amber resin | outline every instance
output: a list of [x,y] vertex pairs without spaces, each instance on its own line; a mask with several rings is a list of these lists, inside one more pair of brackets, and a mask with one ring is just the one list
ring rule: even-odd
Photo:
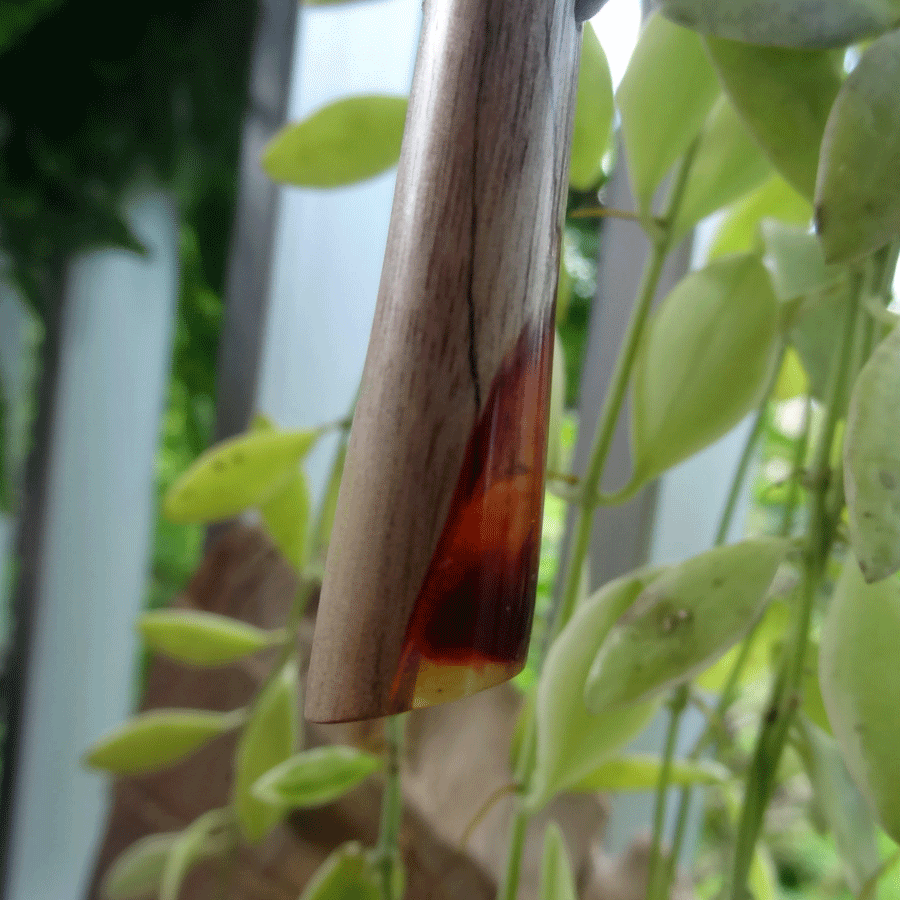
[[527,326],[494,380],[475,429],[469,439],[450,511],[408,624],[391,700],[395,711],[424,706],[465,696],[510,679],[524,667],[533,615],[537,581],[543,504],[549,394],[553,346],[553,318],[551,309],[541,321]]

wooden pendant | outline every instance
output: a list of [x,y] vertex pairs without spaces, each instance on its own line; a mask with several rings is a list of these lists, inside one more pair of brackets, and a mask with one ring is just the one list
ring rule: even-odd
[[555,297],[581,34],[572,0],[427,0],[375,319],[350,439],[319,607],[307,690],[306,715],[315,722],[338,722],[382,716],[465,696],[513,677],[524,666],[535,596],[542,511]]

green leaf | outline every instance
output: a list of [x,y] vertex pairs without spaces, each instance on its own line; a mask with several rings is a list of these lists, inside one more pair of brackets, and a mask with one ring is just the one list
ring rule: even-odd
[[178,523],[215,521],[229,518],[268,500],[286,485],[297,466],[322,434],[320,429],[312,431],[257,431],[221,442],[200,456],[167,492],[163,500],[163,513],[170,521]]
[[554,821],[547,826],[545,833],[539,900],[578,900],[578,895],[576,890],[569,857],[562,832]]
[[179,832],[149,835],[137,841],[131,845],[118,856],[104,875],[99,895],[105,900],[133,900],[158,893],[164,867],[170,851],[179,837]]
[[651,703],[624,708],[595,715],[586,708],[583,698],[584,683],[596,653],[613,624],[641,592],[659,573],[659,569],[646,569],[617,579],[583,601],[551,647],[539,679],[535,713],[537,737],[536,762],[530,793],[525,800],[530,809],[537,810],[559,792],[570,789],[645,727],[656,711],[658,704]]
[[287,808],[311,807],[326,804],[342,796],[381,767],[379,758],[347,746],[331,746],[303,751],[291,757],[262,776],[252,788],[255,796],[266,803]]
[[226,664],[271,646],[280,636],[225,616],[201,611],[175,610],[158,610],[144,613],[139,620],[138,629],[150,649],[174,659],[199,666],[214,666]]
[[633,190],[640,209],[644,212],[650,211],[653,196],[668,171],[683,154],[698,134],[719,92],[719,86],[700,39],[694,33],[673,24],[658,14],[653,14],[645,25],[616,95],[622,122],[622,131]]
[[204,854],[204,849],[210,845],[214,830],[224,827],[227,823],[227,810],[217,809],[200,816],[180,834],[174,843],[166,859],[161,878],[158,900],[178,900],[183,882],[191,868]]
[[758,232],[759,221],[766,217],[776,218],[784,222],[809,225],[812,215],[812,205],[791,187],[781,176],[775,174],[743,200],[733,206],[721,225],[709,253],[710,260],[737,253],[762,249]]
[[858,259],[900,236],[900,66],[900,31],[894,31],[873,42],[864,52],[858,64],[843,84],[832,109],[823,140],[815,195],[816,223],[828,261],[845,261]]
[[792,347],[787,347],[776,383],[773,390],[772,397],[776,402],[792,399],[799,396],[804,396],[810,391],[809,379],[798,354]]
[[395,166],[399,159],[407,109],[407,98],[377,95],[364,95],[342,99],[321,108],[299,123],[289,124],[276,134],[264,148],[262,156],[262,168],[275,181],[301,187],[330,188],[352,184],[375,176]]
[[[603,762],[591,773],[582,779],[569,790],[581,792],[643,791],[655,789],[658,783],[661,767],[660,758],[650,755],[630,755],[616,757]],[[712,761],[675,760],[672,764],[670,779],[673,786],[721,784],[729,779],[728,769]]]
[[716,102],[708,117],[691,167],[690,176],[676,215],[674,230],[676,240],[687,233],[697,222],[747,193],[764,181],[771,171],[771,167],[726,97],[722,94]]
[[880,866],[880,856],[877,844],[875,825],[870,809],[852,779],[843,761],[835,741],[801,715],[797,720],[800,739],[798,746],[817,800],[833,836],[843,864],[848,886],[855,896]]
[[779,884],[778,874],[769,852],[761,840],[755,847],[748,874],[748,887],[754,900],[781,900],[782,894]]
[[593,28],[588,22],[584,24],[580,68],[573,128],[569,183],[576,190],[588,190],[597,184],[603,173],[603,159],[609,146],[614,108],[612,82],[607,60]]
[[879,581],[900,570],[900,417],[900,328],[895,328],[877,347],[859,374],[851,394],[844,442],[843,465],[851,542],[865,579],[870,582]]
[[826,264],[821,244],[817,237],[804,227],[787,224],[774,219],[766,219],[761,222],[760,229],[765,249],[764,262],[770,273],[776,297],[780,300],[790,300],[824,288],[841,278],[844,271],[839,267]]
[[357,842],[351,842],[341,846],[330,855],[315,873],[299,900],[382,900],[377,877],[369,856]]
[[847,553],[842,574],[833,593],[822,631],[819,662],[820,683],[829,720],[843,758],[855,782],[874,810],[884,830],[896,841],[900,841],[900,757],[897,752],[897,723],[900,718],[900,669],[893,664],[900,641],[900,582],[895,576],[871,585],[865,582],[853,553]]
[[838,66],[833,54],[823,51],[807,51],[768,47],[758,47],[717,38],[707,38],[707,46],[720,78],[737,111],[774,166],[804,197],[813,198],[820,144],[831,107],[840,86]]
[[563,467],[561,440],[562,419],[565,412],[566,375],[564,351],[562,341],[557,330],[554,339],[554,345],[550,392],[550,404],[548,424],[547,452],[546,467],[548,471],[559,473]]
[[284,810],[280,807],[261,800],[254,794],[253,787],[260,777],[289,758],[294,750],[298,731],[298,676],[296,662],[290,660],[271,681],[257,698],[252,714],[243,731],[237,750],[235,764],[234,803],[241,831],[248,842],[257,843],[283,818]]
[[750,540],[726,547],[718,547],[669,569],[642,591],[628,611],[616,623],[601,646],[586,679],[584,698],[589,709],[600,711],[627,704],[645,702],[700,671],[741,638],[761,615],[777,570],[791,545],[782,539]]
[[662,13],[677,23],[705,34],[753,44],[810,49],[846,46],[868,37],[872,37],[894,26],[900,19],[900,4],[893,0],[818,0],[812,8],[808,0],[657,0]]
[[306,478],[302,471],[297,471],[273,497],[261,504],[260,511],[264,525],[281,553],[298,574],[302,572],[308,559],[308,535],[311,501]]
[[161,709],[144,713],[128,721],[93,746],[83,758],[86,765],[118,775],[144,774],[164,768],[187,756],[217,736],[236,726],[237,720],[234,714],[184,709]]
[[663,302],[649,324],[634,371],[632,438],[634,462],[632,485],[643,484],[724,435],[759,403],[774,360],[778,325],[778,309],[768,276],[757,256],[745,255],[720,259],[683,279]]

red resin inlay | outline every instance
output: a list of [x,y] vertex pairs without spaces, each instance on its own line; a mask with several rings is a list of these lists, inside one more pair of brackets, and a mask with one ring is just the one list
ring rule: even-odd
[[409,621],[392,698],[398,709],[410,707],[418,665],[423,658],[435,664],[466,665],[478,670],[489,662],[509,666],[512,675],[525,659],[533,614],[538,570],[544,488],[549,386],[552,365],[553,313],[537,326],[527,327],[495,378],[481,416],[469,440],[450,512]]

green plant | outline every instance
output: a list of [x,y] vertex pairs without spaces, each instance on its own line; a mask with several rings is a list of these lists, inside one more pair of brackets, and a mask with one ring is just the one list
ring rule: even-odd
[[[694,785],[711,785],[727,875],[709,887],[741,900],[748,891],[771,897],[773,848],[764,818],[779,789],[804,776],[813,790],[817,821],[833,835],[846,886],[859,898],[870,896],[898,853],[883,860],[876,827],[897,836],[896,696],[863,664],[868,637],[896,646],[900,460],[893,442],[900,370],[891,289],[900,249],[900,35],[896,2],[821,2],[813,18],[806,3],[664,0],[648,22],[616,99],[638,209],[597,211],[634,221],[645,233],[651,249],[585,471],[550,481],[577,513],[557,606],[547,612],[548,651],[538,656],[514,756],[517,803],[499,899],[516,900],[527,823],[554,795],[579,790],[657,788],[647,898],[669,895]],[[638,569],[584,597],[582,574],[596,511],[615,505],[755,412],[754,425],[726,501],[715,548],[679,565]],[[255,733],[282,734],[282,758],[290,756],[289,706],[296,708],[292,633],[306,596],[302,590],[284,635],[284,657],[249,710],[208,726],[244,728],[237,764],[243,798],[219,819],[204,820],[171,843],[161,837],[130,850],[133,866],[170,885],[188,857],[215,851],[235,835],[221,824],[238,820],[246,837],[259,837],[281,814],[271,799],[280,773],[292,771],[317,799],[342,786],[346,749],[313,763],[307,754],[290,764],[271,756],[252,764]],[[205,486],[192,500],[191,516],[226,515],[253,504],[307,586],[314,577],[295,541],[308,510],[296,469],[304,440],[274,431],[239,438],[242,464],[260,466],[240,480]],[[384,120],[377,142],[356,139],[385,98],[354,98],[286,129],[264,156],[278,177],[295,184],[322,185],[321,161],[308,148],[324,148],[334,163],[338,141],[347,181],[383,168],[399,143],[399,116]],[[392,720],[381,844],[375,854],[344,847],[321,869],[304,897],[369,896],[392,900],[403,892],[397,878],[399,720]],[[759,440],[788,399],[801,409],[799,433],[784,443],[784,471],[763,487],[771,508],[755,538],[721,547]],[[573,172],[592,172],[597,188],[614,106],[596,41],[587,37],[578,108],[576,132]],[[725,211],[707,261],[652,309],[664,263],[680,238],[706,214]],[[629,390],[633,395],[633,473],[624,486],[608,494],[600,488],[617,421]],[[551,828],[546,837],[541,898],[572,897],[576,892],[561,835]],[[197,465],[168,505],[170,512],[206,478],[234,479],[240,466],[232,443]],[[671,718],[659,760],[635,759],[620,751],[665,702]],[[708,714],[708,726],[686,761],[673,759],[680,718],[691,702]],[[746,683],[763,680],[767,691],[749,740],[731,726]],[[681,788],[671,849],[662,848],[669,787]],[[121,736],[93,753],[108,761]],[[840,587],[829,605],[831,587],[843,564]],[[666,182],[666,199],[659,210],[653,201]],[[824,618],[820,666],[813,664]],[[354,777],[370,770],[355,759]],[[718,695],[711,708],[701,690]],[[713,749],[717,766],[701,761]],[[330,167],[326,183],[342,181]]]

